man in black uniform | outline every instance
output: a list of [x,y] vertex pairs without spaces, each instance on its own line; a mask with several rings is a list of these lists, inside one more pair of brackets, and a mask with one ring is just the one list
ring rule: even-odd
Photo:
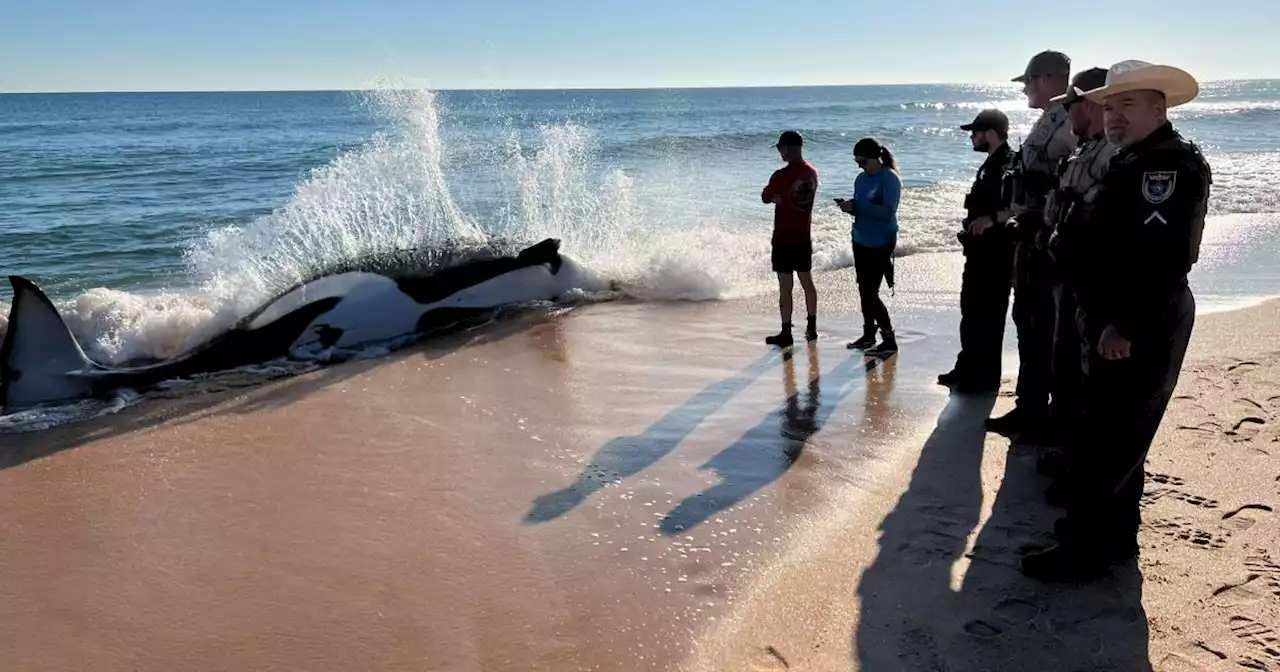
[[1071,153],[1076,143],[1063,104],[1052,99],[1068,91],[1071,60],[1062,52],[1047,50],[1032,56],[1022,75],[1012,80],[1022,83],[1031,108],[1044,110],[1019,148],[1015,161],[1011,209],[1016,223],[1015,284],[1012,315],[1017,329],[1019,367],[1016,390],[1016,407],[1006,415],[988,420],[987,427],[990,431],[1019,436],[1024,442],[1039,443],[1043,441],[1049,413],[1052,348],[1055,317],[1051,280],[1046,276],[1048,261],[1043,246],[1044,209],[1048,193],[1056,186],[1056,172],[1060,161]]
[[[1056,189],[1049,194],[1045,210],[1045,247],[1051,262],[1056,262],[1056,251],[1063,238],[1070,239],[1072,232],[1066,216],[1088,191],[1103,178],[1118,147],[1106,138],[1103,106],[1087,99],[1082,93],[1105,86],[1107,69],[1091,68],[1076,75],[1068,92],[1052,102],[1062,102],[1067,111],[1073,134],[1079,139],[1076,148],[1061,164]],[[1064,284],[1056,263],[1048,263],[1047,270],[1053,285],[1053,295],[1057,311],[1053,342],[1053,361],[1051,381],[1050,432],[1047,443],[1053,446],[1037,463],[1042,472],[1057,479],[1047,494],[1051,503],[1062,504],[1071,492],[1065,479],[1067,466],[1063,449],[1070,445],[1072,436],[1083,424],[1083,381],[1080,337],[1076,322],[1077,301],[1074,292]]]
[[1146,455],[1175,387],[1194,323],[1195,303],[1186,278],[1198,256],[1211,181],[1210,169],[1198,148],[1184,138],[1168,123],[1167,108],[1191,101],[1198,93],[1198,83],[1181,69],[1126,60],[1111,67],[1103,87],[1084,93],[1091,100],[1103,103],[1107,138],[1120,146],[1101,182],[1092,187],[1067,217],[1077,235],[1060,242],[1056,256],[1079,300],[1077,318],[1085,352],[1085,434],[1071,448],[1083,469],[1073,483],[1080,489],[1069,505],[1067,515],[1054,526],[1059,545],[1024,557],[1022,568],[1027,575],[1041,579],[1078,580],[1099,576],[1112,562],[1136,556]]
[[961,292],[961,350],[953,370],[938,377],[938,382],[963,393],[996,391],[1000,384],[1003,339],[1012,283],[1014,243],[1000,216],[1009,206],[1009,190],[1006,183],[1015,154],[1007,143],[1009,122],[1005,114],[996,108],[980,111],[972,123],[959,127],[970,132],[973,151],[987,154],[964,204],[967,214],[958,237],[963,247],[965,258]]

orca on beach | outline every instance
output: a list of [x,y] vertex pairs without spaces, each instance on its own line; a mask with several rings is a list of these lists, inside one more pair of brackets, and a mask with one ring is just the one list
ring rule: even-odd
[[144,365],[118,368],[101,365],[88,358],[52,302],[35,284],[19,276],[8,276],[13,289],[8,328],[0,354],[0,406],[6,413],[40,404],[100,396],[117,388],[139,389],[169,380],[288,358],[313,361],[334,348],[348,348],[414,334],[426,334],[465,325],[505,305],[538,300],[554,300],[570,290],[605,288],[587,271],[559,251],[560,240],[547,239],[514,255],[469,259],[416,276],[355,270],[323,274],[278,295],[238,321],[233,327],[174,358]]

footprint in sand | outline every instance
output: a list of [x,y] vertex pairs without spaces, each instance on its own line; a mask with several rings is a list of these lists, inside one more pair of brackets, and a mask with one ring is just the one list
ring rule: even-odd
[[1196,548],[1217,550],[1227,547],[1226,536],[1218,535],[1199,529],[1190,521],[1180,518],[1166,519],[1156,518],[1145,523],[1144,527],[1163,535],[1179,540]]
[[1249,416],[1238,421],[1231,430],[1226,431],[1224,434],[1231,437],[1237,441],[1249,441],[1255,439],[1261,431],[1267,424],[1265,419],[1254,416]]
[[1013,625],[1024,625],[1035,621],[1045,610],[1039,605],[1031,601],[1009,596],[997,603],[993,611],[1002,623]]
[[1236,607],[1264,600],[1265,595],[1259,591],[1259,575],[1251,573],[1244,582],[1236,584],[1226,584],[1213,591],[1212,600],[1217,604],[1224,607]]
[[1227,368],[1227,372],[1232,372],[1245,373],[1261,365],[1257,362],[1251,361],[1240,361],[1234,364],[1233,364]]
[[1245,562],[1245,568],[1251,577],[1256,577],[1265,583],[1272,596],[1280,599],[1280,565],[1274,562],[1266,555],[1248,556]]
[[1220,424],[1213,422],[1204,422],[1194,426],[1184,425],[1177,426],[1177,430],[1197,432],[1211,435],[1220,433],[1224,430]]
[[1236,402],[1245,406],[1251,407],[1259,411],[1265,411],[1266,409],[1263,405],[1251,399],[1244,397],[1236,399]]
[[1183,479],[1173,476],[1156,473],[1147,473],[1146,476],[1147,481],[1159,484],[1177,486],[1185,485],[1185,481]]
[[1216,500],[1203,497],[1172,488],[1158,488],[1144,493],[1142,505],[1148,506],[1163,498],[1175,499],[1204,509],[1216,509],[1221,504]]
[[967,633],[973,636],[985,639],[990,639],[999,636],[1004,630],[1000,627],[980,619],[976,619],[965,623],[962,629]]
[[1249,529],[1256,525],[1262,514],[1267,514],[1274,511],[1270,506],[1259,504],[1249,504],[1223,515],[1224,524],[1238,531],[1241,531]]
[[[1248,644],[1257,658],[1242,660],[1241,664],[1253,669],[1270,670],[1275,669],[1280,663],[1280,636],[1270,627],[1246,617],[1240,616],[1230,618],[1230,626],[1232,631],[1239,639]],[[1265,665],[1260,667],[1255,664],[1262,663]],[[1251,665],[1245,663],[1255,663]]]
[[757,672],[772,672],[790,669],[790,664],[780,651],[771,644],[757,651],[752,657],[752,661],[750,661],[751,669]]
[[1183,643],[1180,647],[1178,652],[1170,653],[1164,657],[1156,668],[1160,672],[1208,672],[1212,670],[1220,669],[1221,662],[1229,658],[1227,654],[1213,648],[1201,641]]

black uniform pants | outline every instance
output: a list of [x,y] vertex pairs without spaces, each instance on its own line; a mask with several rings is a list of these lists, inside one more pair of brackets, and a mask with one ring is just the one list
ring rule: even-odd
[[[1167,316],[1144,336],[1131,341],[1131,357],[1115,361],[1103,359],[1096,352],[1097,342],[1084,343],[1088,364],[1084,373],[1085,395],[1084,429],[1069,453],[1073,468],[1070,476],[1073,493],[1067,515],[1060,528],[1060,542],[1100,550],[1134,544],[1141,520],[1140,507],[1147,453],[1175,389],[1194,324],[1196,303],[1189,289],[1184,287]],[[1086,333],[1098,333],[1103,325],[1096,325]]]
[[1056,312],[1052,291],[1053,285],[1050,260],[1046,252],[1035,247],[1034,234],[1044,225],[1040,213],[1029,212],[1018,216],[1019,233],[1015,256],[1015,272],[1013,317],[1017,330],[1019,361],[1019,369],[1016,389],[1017,407],[1038,416],[1047,416],[1050,392]]
[[1084,390],[1084,369],[1087,363],[1083,358],[1083,342],[1076,319],[1078,302],[1074,293],[1061,283],[1056,283],[1052,290],[1056,308],[1056,320],[1053,338],[1053,356],[1050,389],[1052,397],[1050,408],[1050,418],[1055,435],[1063,440],[1064,445],[1072,445],[1071,436],[1082,426]]
[[965,247],[965,258],[960,299],[961,315],[960,332],[961,348],[954,371],[965,381],[978,385],[998,385],[1000,380],[1004,333],[1013,281],[1014,244],[1003,231],[991,230],[982,236],[971,237]]

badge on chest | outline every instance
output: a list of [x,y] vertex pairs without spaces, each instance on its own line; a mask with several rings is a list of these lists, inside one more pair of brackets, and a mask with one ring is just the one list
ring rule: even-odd
[[1153,204],[1159,204],[1167,200],[1174,193],[1177,171],[1149,171],[1143,173],[1142,192],[1146,201]]

